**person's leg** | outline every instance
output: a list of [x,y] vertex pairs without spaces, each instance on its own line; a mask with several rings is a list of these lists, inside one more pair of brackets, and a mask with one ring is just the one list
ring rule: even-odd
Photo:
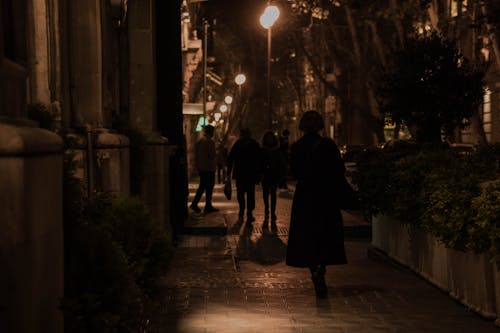
[[271,184],[269,187],[270,197],[270,201],[271,201],[270,205],[271,209],[271,217],[274,222],[277,218],[276,214],[277,194],[277,185],[275,184]]
[[225,178],[224,166],[219,166],[218,169],[218,182],[219,184],[223,183],[223,182]]
[[252,183],[247,185],[247,218],[251,223],[251,221],[255,221],[255,218],[253,216],[253,211],[255,207],[255,185],[256,184]]
[[264,205],[264,209],[265,217],[268,218],[269,216],[269,201],[270,187],[268,183],[263,181],[262,183],[263,199]]
[[316,265],[310,267],[311,277],[312,280],[314,285],[316,296],[320,298],[326,298],[328,292],[325,280],[325,276],[326,270],[325,265]]
[[245,190],[243,185],[241,181],[240,180],[236,180],[237,199],[239,206],[239,217],[242,219],[245,211]]
[[206,202],[204,210],[206,213],[218,211],[218,209],[214,208],[212,204],[213,188],[214,190],[215,180],[215,172],[207,172],[206,177]]
[[199,172],[199,178],[200,178],[198,187],[190,206],[191,209],[198,213],[202,211],[200,209],[198,206],[199,201],[201,200],[202,196],[205,191],[206,187],[206,173],[202,172]]

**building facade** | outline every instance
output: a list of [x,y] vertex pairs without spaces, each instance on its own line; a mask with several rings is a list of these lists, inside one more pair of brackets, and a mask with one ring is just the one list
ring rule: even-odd
[[[138,195],[144,200],[156,220],[175,236],[187,215],[181,204],[187,201],[187,185],[185,171],[185,148],[182,130],[182,84],[181,79],[180,1],[71,0],[0,0],[0,229],[0,263],[2,267],[0,284],[0,332],[62,332],[64,326],[59,302],[64,293],[63,157],[67,151],[75,151],[78,163],[76,172],[89,192],[102,191],[118,196]],[[135,140],[128,133],[136,133],[145,139],[140,160],[131,150]],[[42,129],[39,122],[33,121],[33,110],[50,116],[49,129]]]

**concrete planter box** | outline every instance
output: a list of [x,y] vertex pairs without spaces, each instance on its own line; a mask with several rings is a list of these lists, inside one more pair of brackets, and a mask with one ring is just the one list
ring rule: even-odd
[[411,256],[410,251],[410,229],[408,226],[401,224],[398,220],[386,215],[378,215],[372,218],[372,245],[386,253],[393,259],[405,265],[409,265]]
[[500,272],[487,254],[477,254],[470,252],[462,252],[446,248],[443,244],[439,243],[435,237],[418,228],[401,224],[398,220],[388,216],[380,215],[372,218],[372,246],[386,253],[389,257],[419,273],[422,277],[443,290],[449,292],[450,296],[484,317],[490,319],[497,319],[495,324],[500,325],[500,277]]
[[484,254],[476,254],[469,252],[462,252],[451,249],[448,249],[448,274],[450,295],[457,300],[466,305],[481,315],[487,318],[497,318],[496,308],[495,291],[495,286],[493,278],[493,265],[488,255]]
[[413,256],[417,258],[415,264],[412,268],[423,277],[441,289],[448,290],[448,252],[445,246],[441,243],[433,236],[418,228],[414,228],[413,246],[412,249]]
[[500,267],[497,263],[493,263],[493,275],[495,290],[495,295],[496,315],[496,319],[495,324],[500,327]]

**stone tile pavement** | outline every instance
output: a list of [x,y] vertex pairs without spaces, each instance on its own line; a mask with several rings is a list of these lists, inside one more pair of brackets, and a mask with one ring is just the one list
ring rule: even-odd
[[[225,333],[234,332],[243,333],[340,332],[344,333],[385,332],[487,333],[500,331],[493,321],[483,319],[453,299],[412,272],[381,258],[368,255],[370,243],[369,235],[357,232],[346,238],[346,246],[349,264],[341,266],[328,266],[326,278],[329,289],[329,297],[325,300],[316,300],[308,271],[304,269],[287,267],[284,261],[293,186],[289,193],[281,192],[278,201],[278,219],[276,227],[263,228],[263,210],[260,187],[257,191],[256,221],[251,226],[236,223],[238,207],[235,198],[230,201],[226,200],[222,192],[222,185],[217,184],[214,196],[214,206],[221,208],[220,212],[205,215],[192,214],[186,224],[186,232],[176,249],[171,269],[163,281],[164,301],[162,309],[161,325],[167,333]],[[344,212],[346,228],[365,230],[369,224],[359,214]],[[196,184],[190,184],[191,197],[196,188]]]

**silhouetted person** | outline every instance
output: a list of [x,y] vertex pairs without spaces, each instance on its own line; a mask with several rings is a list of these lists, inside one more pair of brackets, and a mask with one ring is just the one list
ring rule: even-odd
[[231,175],[236,181],[237,198],[239,206],[239,217],[241,221],[244,216],[246,207],[247,222],[251,223],[255,220],[253,213],[255,206],[255,186],[258,180],[261,163],[261,152],[260,147],[257,141],[251,137],[251,133],[249,128],[244,128],[240,130],[240,135],[230,150],[228,157],[228,175]]
[[204,212],[209,213],[219,211],[212,206],[212,198],[215,181],[216,159],[216,150],[215,143],[213,139],[214,131],[214,127],[210,125],[206,125],[204,128],[204,135],[195,142],[195,159],[196,167],[198,171],[200,180],[197,190],[190,207],[195,212],[200,213],[202,209],[198,208],[198,204],[204,192],[205,192],[205,202]]
[[327,297],[327,288],[325,280],[326,265],[347,264],[344,244],[343,221],[338,199],[341,194],[336,186],[343,181],[345,167],[339,151],[334,141],[329,138],[323,138],[318,132],[324,128],[324,123],[320,114],[313,110],[304,113],[299,123],[299,129],[304,132],[303,136],[291,145],[291,172],[297,180],[296,188],[293,199],[286,259],[286,264],[290,266],[309,268],[317,297]]
[[226,176],[225,172],[225,168],[227,164],[227,149],[225,144],[224,141],[220,141],[217,147],[217,180],[219,184],[221,184]]
[[279,144],[280,150],[284,156],[287,163],[287,174],[281,181],[279,185],[279,188],[284,189],[288,189],[287,182],[288,171],[289,151],[289,137],[290,133],[288,129],[284,129],[281,134],[279,138]]
[[285,157],[280,149],[278,137],[271,131],[268,131],[263,135],[261,144],[262,148],[262,185],[265,219],[266,224],[271,213],[271,221],[275,222],[277,218],[276,213],[277,191],[278,185],[281,184],[286,177],[287,167],[287,163]]

